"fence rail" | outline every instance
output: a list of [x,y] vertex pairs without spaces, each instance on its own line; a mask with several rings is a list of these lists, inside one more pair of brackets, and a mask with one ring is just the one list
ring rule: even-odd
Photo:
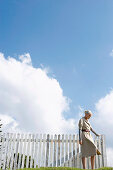
[[[0,168],[4,169],[8,168],[13,169],[27,168],[46,167],[71,167],[84,168],[82,167],[81,154],[81,145],[79,145],[79,138],[78,134],[69,135],[65,134],[58,135],[42,134],[28,134],[4,133],[0,135],[1,150],[0,148]],[[95,164],[95,168],[97,168],[107,166],[106,152],[105,135],[102,135],[98,138],[94,139],[95,143],[99,149],[101,151],[102,155],[96,155]],[[91,168],[90,162],[90,157],[86,158],[87,164],[86,163],[87,169]]]

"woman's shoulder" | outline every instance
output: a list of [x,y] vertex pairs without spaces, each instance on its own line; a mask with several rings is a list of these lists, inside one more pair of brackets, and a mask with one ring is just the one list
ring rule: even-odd
[[79,122],[83,122],[84,118],[85,117],[81,117],[79,120]]
[[84,117],[81,117],[81,120],[84,120]]

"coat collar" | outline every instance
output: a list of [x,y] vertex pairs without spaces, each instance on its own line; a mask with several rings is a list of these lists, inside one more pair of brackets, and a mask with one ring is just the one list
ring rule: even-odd
[[88,119],[86,121],[85,117],[83,117],[84,121],[90,125],[90,123]]

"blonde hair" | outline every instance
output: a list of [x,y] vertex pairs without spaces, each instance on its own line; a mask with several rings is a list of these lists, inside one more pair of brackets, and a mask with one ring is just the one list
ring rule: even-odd
[[88,114],[92,115],[92,112],[89,110],[85,110],[84,113],[86,114]]

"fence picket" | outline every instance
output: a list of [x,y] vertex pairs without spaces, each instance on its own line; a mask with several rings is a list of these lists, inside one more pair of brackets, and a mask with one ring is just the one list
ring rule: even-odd
[[17,167],[18,153],[19,143],[19,139],[20,135],[18,132],[17,136],[16,147],[15,153],[14,164],[14,170],[15,170],[19,167]]
[[46,147],[45,149],[46,145],[46,134],[44,134],[43,137],[43,145],[42,158],[42,166],[45,167],[46,166],[45,163],[45,159]]
[[79,168],[79,137],[77,133],[76,137],[77,135],[77,168]]
[[10,163],[11,151],[12,138],[12,134],[13,136],[12,132],[10,135],[9,133],[9,141],[8,146],[9,144],[7,152],[7,158],[6,167],[9,167]]
[[72,163],[72,167],[75,167],[75,135],[73,135],[73,158]]
[[23,140],[23,134],[21,134],[20,143],[19,151],[19,155],[18,168],[19,170],[21,167],[21,162],[22,152]]
[[26,150],[27,138],[27,134],[25,134],[25,139],[23,141],[23,146],[22,159],[22,164],[21,168],[23,169],[25,164],[25,157],[27,154],[26,155]]
[[11,169],[12,170],[13,168],[14,160],[14,156],[15,146],[16,136],[16,132],[14,135],[13,133],[12,142],[11,155],[10,170]]
[[38,153],[38,134],[36,134],[36,139],[34,140],[36,140],[35,144],[35,148],[34,159],[34,168],[36,168],[38,164],[37,160],[38,156],[37,157]]
[[105,135],[100,136],[102,137],[102,151],[101,149],[102,153],[102,163],[103,167],[107,167],[107,163],[106,150],[106,146]]
[[29,162],[30,150],[30,146],[31,134],[29,134],[28,137],[27,149],[26,162],[26,168],[30,167],[29,166]]
[[50,167],[54,166],[53,165],[53,135],[51,135],[51,139],[50,152]]
[[[98,144],[99,151],[101,152],[101,136],[99,136],[98,139],[99,143]],[[102,167],[102,157],[103,156],[99,155],[99,167]]]
[[46,167],[48,167],[49,154],[49,133],[47,136],[47,144],[46,157]]
[[5,152],[4,154],[5,150],[5,138],[6,134],[4,132],[3,136],[1,144],[2,144],[1,149],[1,155],[2,153],[1,157],[1,161],[0,164],[2,168],[4,165],[4,156]]
[[55,133],[54,140],[54,159],[53,166],[56,167],[56,155],[57,143],[57,135]]
[[71,161],[72,155],[72,150],[71,143],[72,145],[71,138],[71,133],[69,136],[69,167],[72,167],[72,159]]
[[38,157],[38,165],[39,169],[41,165],[41,161],[42,151],[41,153],[42,145],[42,134],[40,134],[39,144]]
[[[98,164],[98,155],[96,153],[95,160],[95,169],[99,167]],[[97,143],[97,137],[95,135],[95,138],[94,142],[96,146],[98,146]]]
[[61,166],[63,166],[64,162],[64,134],[62,134],[62,147],[61,160]]
[[57,162],[57,166],[60,166],[60,133],[58,136],[58,149]]
[[3,169],[4,169],[8,168],[6,167],[7,157],[8,146],[9,138],[9,133],[7,133],[6,136],[5,147],[4,154],[3,165]]
[[65,146],[65,166],[68,167],[68,135],[66,133],[65,137],[66,141]]
[[32,134],[32,138],[31,147],[31,155],[30,168],[33,168],[34,158],[34,142],[35,138],[34,140],[35,136],[36,135]]

